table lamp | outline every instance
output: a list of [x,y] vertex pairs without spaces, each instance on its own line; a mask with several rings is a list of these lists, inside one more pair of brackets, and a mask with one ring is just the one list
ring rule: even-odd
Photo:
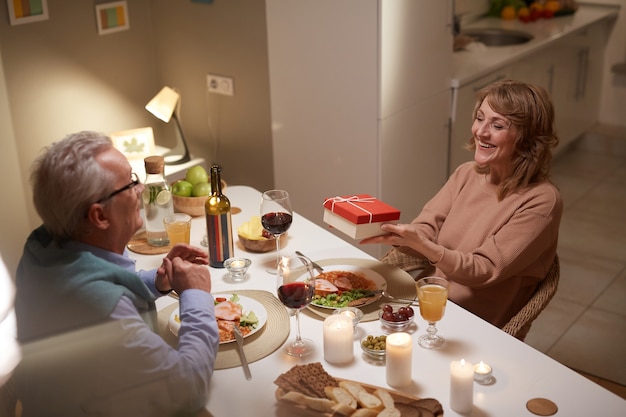
[[179,93],[169,87],[165,86],[161,90],[145,107],[152,114],[159,119],[167,123],[172,119],[174,120],[176,127],[175,129],[184,147],[184,153],[180,159],[172,160],[166,157],[165,162],[166,165],[175,165],[184,163],[191,160],[188,148],[178,116],[178,110],[180,103],[180,97]]

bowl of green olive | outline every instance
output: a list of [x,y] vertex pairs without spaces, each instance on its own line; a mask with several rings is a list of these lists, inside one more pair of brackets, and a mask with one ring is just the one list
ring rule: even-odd
[[386,354],[386,335],[368,335],[361,339],[360,345],[363,351],[366,355],[373,359],[380,360],[384,359]]

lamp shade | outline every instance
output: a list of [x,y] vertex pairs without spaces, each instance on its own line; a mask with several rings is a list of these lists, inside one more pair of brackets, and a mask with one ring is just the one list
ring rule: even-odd
[[148,111],[161,120],[169,124],[169,122],[176,109],[180,96],[176,91],[169,87],[165,86],[160,91],[145,107]]

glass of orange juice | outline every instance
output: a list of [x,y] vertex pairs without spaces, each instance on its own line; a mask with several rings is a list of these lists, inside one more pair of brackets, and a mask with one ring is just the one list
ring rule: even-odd
[[423,319],[428,322],[427,334],[418,338],[418,343],[421,347],[429,349],[435,349],[440,347],[444,344],[445,339],[437,334],[437,329],[435,324],[443,317],[448,296],[448,290],[449,284],[446,279],[438,277],[424,277],[416,282],[417,292],[419,303],[420,313]]
[[191,216],[184,213],[175,213],[165,217],[163,220],[168,237],[171,245],[174,245],[178,243],[184,243],[189,244],[190,242]]

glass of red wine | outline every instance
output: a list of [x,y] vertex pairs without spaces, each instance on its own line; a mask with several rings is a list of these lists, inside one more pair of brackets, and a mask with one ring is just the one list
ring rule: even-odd
[[[270,190],[263,193],[260,209],[261,218],[261,222],[264,229],[275,237],[277,257],[276,264],[280,263],[280,237],[291,227],[293,216],[293,212],[288,192],[284,190]],[[274,274],[276,273],[276,268],[267,269],[267,272]]]
[[298,357],[303,357],[312,353],[315,349],[315,345],[313,341],[301,338],[300,325],[300,310],[309,305],[315,293],[315,280],[311,262],[307,259],[303,257],[294,255],[289,257],[282,257],[279,262],[277,270],[277,294],[280,301],[288,308],[295,310],[296,324],[297,333],[295,339],[288,340],[284,346],[284,350],[288,355]]

